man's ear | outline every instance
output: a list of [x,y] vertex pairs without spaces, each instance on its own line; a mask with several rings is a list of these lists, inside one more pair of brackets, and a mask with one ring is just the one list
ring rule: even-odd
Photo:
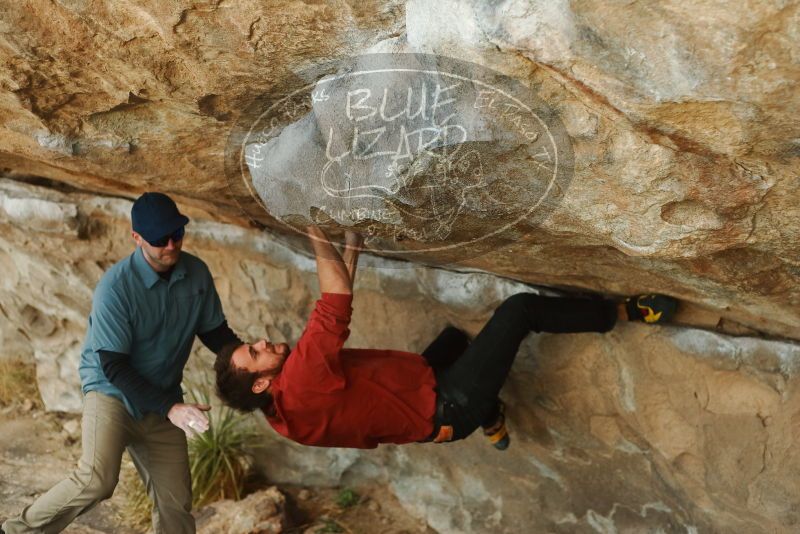
[[141,246],[141,242],[143,238],[142,239],[141,235],[134,231],[132,231],[131,234],[137,246]]
[[272,379],[271,377],[263,376],[259,376],[254,382],[252,386],[252,392],[256,394],[260,394],[267,390],[271,383]]

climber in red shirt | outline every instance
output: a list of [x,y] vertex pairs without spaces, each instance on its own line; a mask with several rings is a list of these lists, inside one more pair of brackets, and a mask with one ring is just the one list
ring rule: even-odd
[[464,439],[480,426],[497,449],[505,449],[509,444],[503,406],[498,398],[521,342],[529,332],[605,332],[613,328],[619,316],[651,322],[667,321],[677,308],[674,298],[651,294],[619,303],[603,299],[554,298],[525,293],[514,295],[502,303],[480,333],[471,342],[465,333],[448,326],[422,354],[391,350],[342,348],[349,335],[353,283],[361,241],[358,235],[348,231],[342,256],[317,226],[308,229],[315,254],[321,293],[304,332],[292,350],[284,343],[274,344],[264,339],[252,344],[229,345],[219,352],[215,365],[218,393],[225,403],[241,411],[263,410],[271,426],[283,436],[308,446],[373,448],[382,443],[440,442]]

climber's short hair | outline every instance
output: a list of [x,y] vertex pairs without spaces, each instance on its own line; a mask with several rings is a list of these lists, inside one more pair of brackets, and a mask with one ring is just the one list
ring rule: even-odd
[[226,405],[243,412],[251,412],[257,409],[267,410],[271,407],[273,400],[271,395],[267,391],[259,394],[253,392],[252,388],[258,374],[235,366],[232,361],[233,352],[243,344],[237,343],[231,343],[226,345],[218,352],[214,366],[216,381],[217,394]]

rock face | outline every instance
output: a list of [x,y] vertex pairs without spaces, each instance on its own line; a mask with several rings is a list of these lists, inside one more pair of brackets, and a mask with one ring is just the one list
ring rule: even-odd
[[[419,262],[463,264],[527,282],[620,293],[661,290],[760,331],[794,338],[798,326],[797,197],[800,124],[796,121],[800,14],[797,1],[755,1],[732,6],[714,2],[607,5],[599,0],[568,2],[393,1],[264,4],[242,0],[190,5],[175,1],[152,3],[10,2],[2,9],[3,41],[0,54],[6,67],[0,75],[0,167],[12,174],[42,176],[84,189],[126,196],[147,189],[167,190],[227,221],[246,223],[247,215],[267,225],[281,226],[262,209],[258,195],[237,196],[226,179],[223,155],[238,119],[257,96],[308,86],[309,66],[366,52],[422,52],[455,57],[489,67],[530,87],[565,128],[574,153],[573,178],[542,220],[522,221],[490,241],[490,251],[463,247],[456,256],[436,250],[414,256]],[[485,197],[475,197],[447,232],[435,233],[413,217],[387,220],[379,229],[384,249],[415,250],[431,244],[453,245],[499,224],[501,218]],[[494,151],[482,160],[490,184],[495,177],[512,194],[527,191],[538,165],[511,150],[490,144]],[[310,140],[299,110],[284,126],[298,131],[286,155]],[[421,201],[399,190],[382,195],[379,205],[402,206]],[[438,183],[435,168],[415,153],[423,184]],[[368,212],[356,212],[338,222],[366,227],[374,221]],[[325,206],[319,198],[304,194],[306,219]],[[449,197],[442,206],[449,213],[464,197]]]
[[[690,328],[621,324],[608,334],[532,335],[526,340],[502,395],[508,406],[512,445],[507,452],[496,452],[480,434],[454,444],[386,446],[370,451],[300,447],[276,435],[261,418],[254,418],[264,429],[265,449],[258,451],[258,464],[272,482],[317,485],[387,483],[406,508],[439,532],[742,532],[794,532],[800,520],[795,506],[800,460],[795,444],[798,439],[800,349],[793,343],[732,336]],[[4,274],[0,297],[4,319],[0,327],[3,357],[19,356],[37,359],[41,395],[50,409],[78,411],[80,404],[77,364],[93,288],[105,267],[131,252],[128,218],[130,201],[0,181],[1,206],[16,206],[16,211],[0,210],[0,248]],[[446,271],[363,256],[360,269],[350,346],[420,351],[448,323],[476,333],[498,303],[511,294],[532,288],[487,274]],[[186,238],[186,249],[205,259],[215,277],[226,315],[235,330],[249,338],[298,339],[317,292],[312,259],[279,243],[263,232],[214,222],[208,214],[188,208],[192,220]],[[190,362],[190,375],[209,369],[211,355],[198,345]]]
[[[269,444],[261,466],[276,481],[329,484],[385,480],[410,510],[441,532],[636,532],[660,529],[667,532],[792,532],[797,530],[798,426],[798,348],[790,341],[767,341],[762,335],[799,339],[798,205],[800,2],[795,1],[727,3],[562,1],[254,2],[32,2],[0,2],[0,175],[0,356],[36,360],[41,394],[49,409],[76,411],[81,407],[76,368],[94,286],[104,270],[131,251],[127,218],[131,199],[145,189],[172,193],[193,220],[186,247],[205,259],[214,273],[230,323],[242,334],[296,340],[316,295],[312,261],[297,251],[289,230],[315,217],[373,232],[371,248],[418,263],[365,257],[350,345],[419,350],[448,322],[475,333],[496,304],[528,283],[617,294],[657,291],[677,296],[687,304],[686,327],[668,328],[623,325],[606,335],[531,336],[523,349],[505,392],[514,442],[510,451],[497,454],[477,436],[453,445],[388,447],[367,451],[301,449],[264,431]],[[439,54],[481,66],[468,91],[473,104],[454,103],[470,138],[445,137],[449,122],[413,124],[438,139],[428,145],[358,167],[359,175],[339,165],[322,196],[312,180],[329,151],[330,114],[324,111],[324,62],[367,52]],[[547,161],[535,145],[544,135],[524,141],[511,115],[505,130],[475,87],[511,80],[535,97],[541,124],[564,133],[569,171],[543,199],[539,217],[516,219],[495,204],[529,205]],[[304,87],[261,142],[237,145],[260,108]],[[369,202],[336,196],[356,189],[372,176]],[[351,129],[368,107],[353,100],[345,125]],[[207,367],[209,354],[198,347],[193,360],[196,371]],[[449,150],[462,147],[479,157],[448,159]],[[692,325],[751,334],[735,338]],[[344,92],[383,88],[343,83]],[[369,140],[349,144],[362,157]],[[469,241],[478,234],[490,236],[479,245]]]
[[278,534],[284,531],[286,525],[285,506],[285,498],[277,488],[272,487],[266,490],[261,490],[249,495],[239,502],[227,500],[211,504],[197,511],[197,531],[202,534]]
[[625,325],[606,335],[542,335],[529,337],[502,395],[509,405],[509,423],[513,444],[507,452],[495,452],[482,436],[474,435],[462,442],[439,446],[427,444],[381,448],[374,452],[309,450],[276,438],[265,452],[268,457],[280,457],[282,462],[263,462],[272,481],[315,480],[320,483],[353,483],[366,477],[384,479],[407,506],[440,532],[793,532],[799,519],[793,502],[797,487],[793,474],[800,459],[793,444],[797,437],[798,398],[797,347],[749,339],[734,340],[704,331]]

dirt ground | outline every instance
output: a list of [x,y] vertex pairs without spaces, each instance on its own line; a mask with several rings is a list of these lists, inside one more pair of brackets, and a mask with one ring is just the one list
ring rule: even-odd
[[[80,454],[79,440],[72,439],[64,429],[64,424],[72,419],[77,425],[79,435],[79,416],[48,413],[37,410],[25,410],[17,406],[4,409],[0,415],[0,521],[17,514],[32,501],[66,476],[74,467]],[[114,496],[80,517],[63,532],[67,534],[85,534],[108,533],[131,534],[138,532],[121,525],[119,518],[119,512],[123,497],[118,491]]]
[[[80,454],[80,417],[74,415],[43,412],[34,407],[17,405],[0,409],[0,523],[12,515],[16,515],[36,498],[62,479],[73,469]],[[412,534],[433,533],[423,523],[407,514],[387,489],[382,487],[358,488],[345,507],[341,505],[342,488],[322,488],[280,487],[287,499],[287,514],[291,525],[285,532],[301,534],[340,532],[374,534]],[[64,534],[136,534],[143,531],[125,526],[122,511],[126,497],[119,486],[112,498],[103,502],[79,518],[65,530]]]

